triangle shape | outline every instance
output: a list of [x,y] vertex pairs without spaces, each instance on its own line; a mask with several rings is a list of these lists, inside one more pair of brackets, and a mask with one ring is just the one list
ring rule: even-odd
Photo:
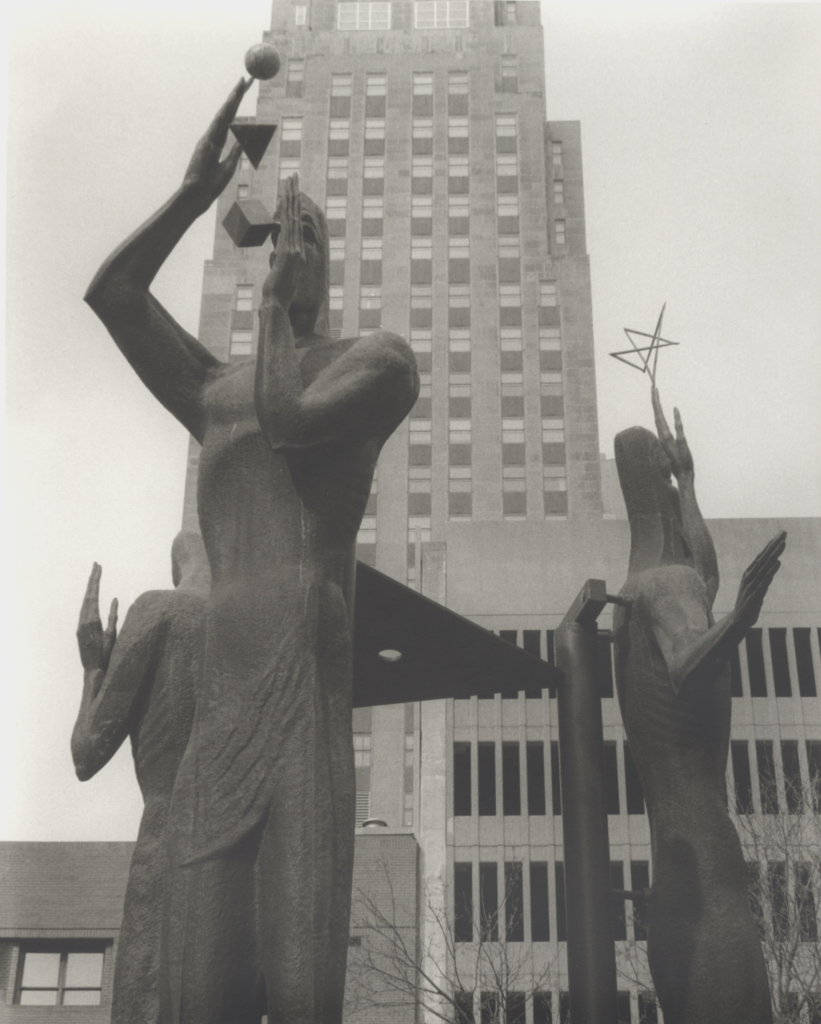
[[235,123],[230,125],[231,131],[254,168],[258,168],[260,162],[276,130],[276,124]]

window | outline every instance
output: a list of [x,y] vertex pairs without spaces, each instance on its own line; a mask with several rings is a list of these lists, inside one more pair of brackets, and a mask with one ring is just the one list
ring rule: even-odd
[[448,171],[449,177],[467,177],[469,173],[469,159],[467,155],[461,154],[450,155],[448,159]]
[[517,136],[517,118],[515,114],[510,115],[496,115],[496,138],[508,138]]
[[[448,347],[450,353],[470,353],[470,333],[468,329],[452,328],[449,330]],[[469,369],[469,358],[468,358],[468,367],[461,370]]]
[[471,743],[454,743],[454,816],[469,816],[471,812]]
[[410,444],[424,444],[429,445],[432,443],[431,434],[431,421],[428,419],[422,419],[412,418],[409,421],[410,439],[409,437]]
[[[566,467],[562,465],[545,465],[543,468],[543,492],[566,492],[567,488]],[[633,812],[629,811],[627,813],[643,813],[643,805],[642,810]]]
[[799,940],[816,942],[818,937],[815,900],[812,886],[813,864],[798,864],[795,869],[795,898],[798,926]]
[[555,220],[555,240],[557,245],[566,245],[565,221],[563,220]]
[[450,194],[448,200],[449,233],[454,234],[467,234],[469,226],[469,196],[465,194]]
[[343,196],[329,196],[326,200],[326,218],[329,220],[345,219],[347,210],[347,198]]
[[[503,491],[509,493],[526,491],[525,471],[523,466],[507,466],[503,468]],[[511,423],[512,422],[521,422],[517,420],[508,420],[503,422]],[[506,435],[511,436],[511,432],[509,430]],[[513,442],[515,443],[524,443],[523,442]],[[521,435],[523,439],[523,431]]]
[[[286,82],[286,96],[291,97],[302,97],[305,63],[304,59],[289,59],[288,64]],[[295,9],[299,11],[300,7]],[[304,12],[305,8],[301,8]]]
[[449,422],[449,444],[469,444],[471,441],[471,421],[468,419],[451,419]]
[[301,142],[302,138],[302,117],[298,118],[283,118],[281,130],[281,140],[291,142]]
[[518,218],[519,214],[519,201],[517,195],[499,195],[497,198],[497,216],[502,217],[514,217]]
[[752,788],[748,748],[748,741],[731,741],[731,759],[735,793],[736,809],[737,814],[753,814]]
[[349,119],[334,118],[330,119],[329,136],[330,139],[336,141],[344,140],[345,141],[349,140],[350,128],[350,123]]
[[557,283],[554,281],[542,281],[540,284],[540,305],[544,307],[549,307],[556,306],[557,302]]
[[366,156],[364,159],[364,178],[384,178],[384,157],[380,156]]
[[545,815],[546,811],[544,748],[543,742],[533,742],[526,743],[526,763],[528,812],[529,816]]
[[[643,792],[637,769],[628,743],[625,741],[623,747],[625,772],[627,815],[644,814],[645,810]],[[543,467],[546,469],[560,469],[564,471],[564,467]]]
[[777,942],[783,942],[788,939],[789,927],[789,917],[787,887],[787,875],[785,862],[768,862],[768,883],[772,916],[773,933]]
[[468,138],[468,117],[448,117],[448,134],[450,138]]
[[449,95],[467,95],[469,92],[469,76],[467,71],[450,71],[448,78],[448,91]]
[[562,942],[567,940],[566,911],[566,907],[564,873],[564,865],[562,861],[557,861],[554,865],[554,869],[556,893],[557,941]]
[[[561,815],[560,759],[559,754],[558,741],[551,741],[550,752],[551,750],[551,772],[552,794],[552,807],[554,816]],[[551,638],[548,635],[548,646],[550,647]]]
[[553,181],[553,198],[554,204],[560,205],[564,203],[564,188],[563,181],[559,180]]
[[475,1024],[474,1009],[473,1005],[474,1000],[472,991],[467,991],[455,990],[453,998],[456,1024]]
[[[613,936],[616,941],[622,941],[627,939],[626,925],[625,900],[614,898],[612,902],[613,920]],[[611,888],[615,890],[624,890],[624,867],[621,861],[616,862],[610,861],[610,874]]]
[[776,697],[790,697],[792,693],[789,664],[787,650],[787,628],[770,628],[769,633],[769,638],[773,675],[774,689]]
[[495,816],[496,812],[495,752],[495,743],[479,742],[478,747],[478,811],[480,816]]
[[470,289],[469,285],[449,285],[448,302],[450,308],[468,308],[470,305]]
[[521,814],[521,801],[519,763],[519,743],[502,743],[502,776],[503,812],[504,816],[517,816]]
[[800,814],[803,810],[803,792],[800,769],[798,749],[798,742],[794,740],[785,740],[781,742],[782,762],[784,775],[785,791],[788,812],[792,814]]
[[411,260],[426,260],[428,261],[432,259],[432,239],[426,237],[420,238],[415,237],[411,239]]
[[497,863],[480,863],[479,867],[480,899],[480,930],[483,941],[499,942],[499,931],[498,926],[499,918],[498,879]]
[[249,199],[250,195],[250,186],[244,183],[240,183],[237,187],[237,199],[241,201]]
[[298,27],[305,26],[307,21],[307,9],[306,5],[298,5],[294,7],[295,21],[295,25]]
[[238,330],[231,330],[229,352],[229,356],[246,356],[252,354],[253,330]]
[[364,138],[367,140],[384,140],[385,136],[385,118],[365,118]]
[[549,919],[549,902],[547,868],[547,863],[531,862],[530,867],[531,938],[533,942],[542,941],[546,942],[550,940]]
[[500,153],[496,153],[496,174],[500,177],[509,177],[518,175],[518,158],[516,154]]
[[418,72],[413,75],[413,96],[433,95],[433,74],[429,72]]
[[381,286],[364,286],[360,288],[360,301],[359,308],[365,310],[376,310],[381,309],[382,303],[382,291]]
[[239,168],[240,172],[246,172],[250,170],[251,164],[249,158],[243,153],[240,157]]
[[412,139],[432,139],[433,131],[433,127],[432,118],[417,117],[412,119]]
[[408,521],[408,538],[411,543],[415,543],[417,537],[420,542],[426,542],[430,540],[430,526],[431,524],[429,516],[409,516]]
[[339,310],[343,309],[343,286],[331,286],[329,290],[329,310]]
[[821,813],[821,741],[815,740],[806,740],[806,747],[809,772],[810,788],[813,810],[817,813]]
[[244,285],[237,285],[236,292],[235,309],[238,311],[253,311],[254,285]]
[[409,467],[409,475],[408,488],[410,493],[425,493],[429,494],[431,490],[431,471],[429,467]]
[[504,443],[524,444],[524,420],[520,418],[508,418],[502,420],[502,438]]
[[502,284],[499,288],[499,296],[500,306],[505,307],[521,307],[521,286],[517,284]]
[[432,196],[412,196],[412,203],[411,214],[412,218],[428,220],[432,218]]
[[762,628],[753,628],[748,631],[745,639],[745,643],[749,673],[750,693],[752,697],[767,697],[766,677],[764,665],[762,637]]
[[384,209],[384,201],[382,196],[365,196],[363,199],[363,208],[362,212],[363,220],[379,220],[383,219]]
[[411,287],[411,309],[428,309],[432,308],[432,287],[429,285],[419,285]]
[[[647,902],[644,896],[633,898],[633,916],[634,938],[638,941],[647,940]],[[649,873],[649,863],[644,861],[631,861],[630,867],[631,873],[631,890],[636,891],[642,891],[650,888]]]
[[564,424],[563,419],[557,418],[542,418],[542,439],[543,443],[560,443],[564,442]]
[[779,814],[777,786],[774,760],[773,741],[760,740],[755,742],[762,812],[766,814]]
[[[511,942],[524,942],[523,889],[522,866],[520,862],[508,862],[504,864],[505,887],[504,899],[505,911],[505,925],[506,941]],[[524,1016],[522,1016],[522,1024],[524,1024]],[[506,1019],[511,1022],[511,1016]]]
[[348,73],[331,74],[331,97],[350,97],[352,93],[352,75]]
[[418,0],[415,5],[415,29],[431,29],[469,27],[469,9],[468,0]]
[[552,163],[554,167],[561,167],[562,163],[562,141],[551,141],[551,147]]
[[349,164],[347,156],[329,156],[328,163],[327,177],[330,179],[347,179],[348,175],[348,170]]
[[340,31],[363,30],[388,30],[391,26],[391,2],[339,2],[338,7],[338,16],[337,27]]
[[793,628],[793,634],[798,680],[799,693],[801,697],[815,697],[817,693],[812,657],[810,628]]
[[[363,516],[357,536],[357,543],[362,544],[376,544],[376,516]],[[368,759],[367,764],[370,765],[370,753],[368,753]]]
[[17,1001],[19,1005],[38,1006],[79,1006],[100,1005],[101,1001],[104,948],[101,944],[64,946],[46,945],[25,949],[21,952],[22,960],[21,982]]
[[[552,1003],[552,993],[543,991],[537,991],[533,993],[533,1024],[552,1024],[553,1020]],[[560,1024],[565,1024],[563,1017]],[[534,937],[533,941],[537,941]]]
[[382,237],[378,238],[363,238],[361,244],[361,260],[382,260],[383,256]]
[[279,165],[279,179],[284,180],[295,174],[298,174],[300,170],[300,157],[281,157]]
[[473,904],[472,865],[468,863],[454,863],[454,938],[456,942],[473,942]]
[[520,255],[520,245],[518,235],[500,235],[498,238],[498,254],[500,259],[519,259]]
[[465,260],[469,259],[470,252],[469,247],[469,238],[466,236],[456,236],[449,239],[448,255],[449,259],[460,259]]
[[412,176],[416,178],[423,177],[432,178],[433,174],[433,160],[431,156],[412,156]]
[[452,493],[469,493],[472,489],[472,470],[470,466],[449,466],[449,491]]
[[372,734],[354,733],[353,740],[355,763],[355,767],[371,767]]
[[366,96],[386,96],[386,74],[367,74],[366,79]]
[[516,92],[518,89],[518,58],[514,55],[502,55],[501,60],[501,87],[503,92]]

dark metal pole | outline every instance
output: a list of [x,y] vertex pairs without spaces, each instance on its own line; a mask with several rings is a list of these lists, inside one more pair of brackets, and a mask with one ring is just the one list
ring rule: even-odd
[[608,599],[604,582],[588,580],[555,633],[556,663],[566,676],[558,688],[558,709],[567,927],[567,944],[571,1024],[617,1024],[617,991],[610,870],[609,839],[603,779],[603,749],[601,704],[597,678],[597,617]]

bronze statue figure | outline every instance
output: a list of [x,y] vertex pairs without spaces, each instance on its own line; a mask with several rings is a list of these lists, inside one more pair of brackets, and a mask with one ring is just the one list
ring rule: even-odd
[[203,678],[192,732],[172,798],[160,992],[162,1023],[237,1024],[258,1019],[263,1004],[271,1021],[328,1024],[341,1021],[349,920],[354,836],[355,786],[351,728],[352,682],[351,612],[355,542],[381,446],[410,410],[419,391],[414,356],[404,340],[386,331],[338,342],[328,337],[329,247],[325,215],[299,191],[296,176],[285,182],[276,217],[275,252],[262,295],[258,355],[224,364],[179,326],[148,291],[151,281],[184,232],[226,187],[240,158],[238,146],[221,162],[229,125],[250,82],[239,81],[196,149],[181,187],[161,209],[107,259],[85,296],[144,383],[202,445],[198,491],[198,514],[212,572]]
[[166,833],[173,786],[191,731],[198,688],[202,677],[206,608],[211,575],[200,535],[186,531],[176,537],[172,547],[172,572],[175,589],[151,591],[140,596],[129,610],[117,636],[117,601],[113,602],[105,631],[99,616],[98,600],[101,569],[95,562],[83,602],[77,634],[84,671],[83,697],[70,745],[78,777],[84,781],[96,775],[130,735],[137,778],[145,805],[129,874],[113,985],[112,1024],[159,1019],[158,978],[160,933],[166,861]]
[[695,497],[693,461],[677,409],[675,413],[676,437],[669,431],[655,387],[652,394],[658,437],[638,426],[616,435],[615,454],[631,530],[629,574],[621,593],[631,603],[615,610],[614,625],[617,688],[624,725],[645,795],[651,831],[653,878],[648,914],[648,956],[651,972],[667,1024],[766,1024],[773,1019],[763,954],[746,894],[746,868],[739,839],[728,814],[725,775],[729,746],[731,705],[728,657],[757,619],[786,543],[782,532],[771,541],[744,572],[734,610],[716,624],[711,612],[719,581],[715,549]]

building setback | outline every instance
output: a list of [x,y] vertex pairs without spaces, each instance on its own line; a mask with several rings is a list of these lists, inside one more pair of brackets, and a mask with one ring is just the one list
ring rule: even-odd
[[[331,236],[331,329],[344,338],[383,328],[407,337],[416,354],[422,385],[417,406],[384,447],[359,539],[359,558],[549,661],[554,631],[587,577],[603,579],[616,592],[626,576],[630,536],[610,464],[599,460],[589,258],[586,251],[580,127],[576,122],[548,122],[540,6],[535,2],[273,0],[271,29],[265,36],[282,55],[282,71],[260,89],[256,120],[278,128],[258,169],[245,162],[219,202],[213,259],[205,267],[199,338],[222,360],[243,358],[256,352],[258,306],[271,248],[237,249],[220,223],[236,199],[253,198],[274,209],[280,179],[298,171],[301,189],[326,210]],[[561,816],[555,700],[517,699],[438,701],[354,710],[358,821],[383,819],[388,830],[357,829],[357,869],[386,909],[393,898],[377,878],[386,863],[402,902],[401,928],[409,928],[430,971],[447,962],[449,940],[463,963],[479,940],[480,901],[500,907],[499,927],[523,965],[510,1007],[522,1024],[564,1019],[566,979]],[[727,767],[732,812],[761,813],[765,774],[772,764],[782,807],[790,779],[821,780],[821,711],[819,707],[821,520],[710,520],[723,582],[714,610],[717,618],[731,610],[742,571],[772,535],[787,528],[788,548],[757,625],[733,662],[733,755]],[[650,883],[650,830],[615,700],[610,645],[602,635],[600,669],[613,886],[639,890]],[[21,992],[21,954],[37,928],[61,913],[59,891],[2,920],[7,1013]],[[621,983],[620,1019],[652,1022],[661,1016],[637,979]],[[414,1020],[408,1006],[352,1001],[350,1022]],[[643,934],[617,905],[613,929],[620,957]],[[191,442],[184,522],[196,528],[197,445]],[[101,910],[95,938],[116,943],[111,913]],[[361,967],[365,930],[353,926],[350,964]],[[456,923],[457,898],[476,911],[476,924]],[[481,986],[463,1003],[481,1020]],[[517,920],[505,915],[505,891],[522,910]],[[455,929],[447,940],[438,926],[444,912]]]

